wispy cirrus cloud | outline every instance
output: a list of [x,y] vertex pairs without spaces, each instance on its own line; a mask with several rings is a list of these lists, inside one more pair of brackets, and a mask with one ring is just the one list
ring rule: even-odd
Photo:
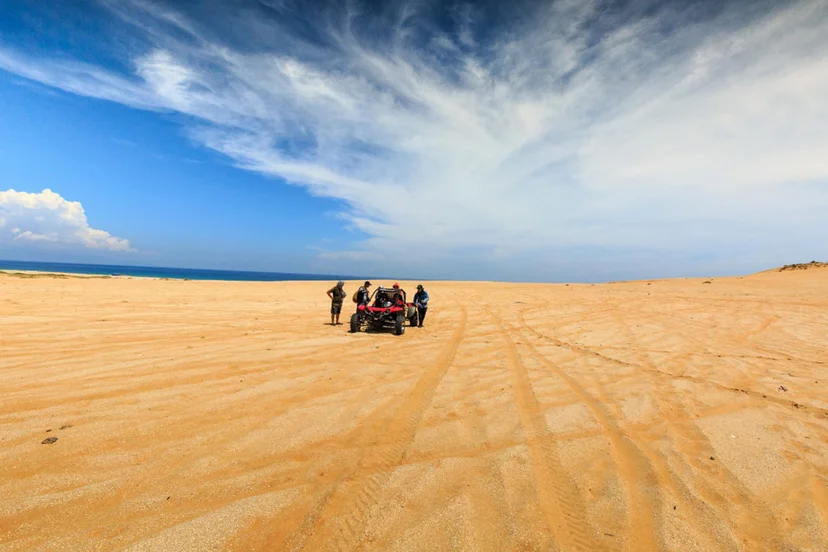
[[197,141],[224,154],[245,169],[283,178],[318,195],[343,200],[342,219],[366,238],[351,245],[349,256],[338,250],[320,257],[371,261],[371,253],[403,248],[420,252],[412,266],[491,254],[496,265],[511,255],[553,255],[576,248],[650,252],[750,254],[746,249],[789,251],[793,242],[806,252],[826,247],[808,236],[828,233],[828,166],[823,159],[828,147],[828,4],[818,0],[785,3],[735,2],[712,8],[708,3],[638,3],[626,8],[602,1],[528,4],[508,16],[471,4],[443,7],[403,2],[378,13],[353,3],[315,6],[312,13],[287,0],[189,14],[162,4],[134,1],[105,4],[146,46],[130,56],[131,74],[114,73],[86,60],[47,59],[6,46],[0,49],[0,68],[50,86],[143,109],[170,111],[187,116],[186,131]]

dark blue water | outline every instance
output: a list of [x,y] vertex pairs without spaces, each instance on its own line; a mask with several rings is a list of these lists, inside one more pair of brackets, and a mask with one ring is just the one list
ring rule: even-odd
[[45,262],[8,261],[0,259],[0,270],[16,270],[98,275],[119,275],[141,277],[168,278],[198,280],[253,281],[326,280],[360,280],[364,278],[344,275],[329,275],[286,273],[222,270],[192,269],[184,268],[150,267]]

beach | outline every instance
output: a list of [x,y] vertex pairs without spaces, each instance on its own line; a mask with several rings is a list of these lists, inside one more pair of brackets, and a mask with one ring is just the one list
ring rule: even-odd
[[[348,282],[341,326],[330,326],[328,282],[231,282],[152,279],[0,276],[0,550],[646,550],[705,551],[828,550],[828,267],[742,276],[588,284],[425,283],[432,303],[423,328],[407,328],[405,334],[347,332],[356,282]],[[412,296],[417,282],[399,282]]]

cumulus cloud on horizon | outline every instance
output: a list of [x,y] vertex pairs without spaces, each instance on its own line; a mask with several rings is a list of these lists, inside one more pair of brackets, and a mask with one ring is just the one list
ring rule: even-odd
[[38,193],[19,192],[13,189],[4,191],[0,191],[0,244],[68,246],[116,252],[135,252],[128,240],[116,237],[103,230],[93,228],[89,226],[85,212],[80,202],[67,200],[48,188]]
[[624,7],[601,0],[528,3],[507,18],[490,6],[399,3],[380,11],[355,3],[331,3],[307,13],[288,0],[188,12],[158,2],[101,0],[117,20],[126,24],[140,46],[123,53],[132,72],[118,72],[86,59],[45,58],[5,45],[0,48],[1,69],[75,94],[186,116],[185,130],[198,142],[231,158],[238,166],[306,187],[312,194],[339,199],[345,206],[339,216],[363,237],[349,252],[320,253],[320,258],[360,258],[396,247],[411,247],[437,260],[465,251],[494,256],[496,263],[517,253],[546,254],[578,247],[701,253],[727,242],[731,248],[825,248],[807,237],[828,233],[828,165],[824,159],[828,141],[828,3],[818,0],[785,2],[637,2]]

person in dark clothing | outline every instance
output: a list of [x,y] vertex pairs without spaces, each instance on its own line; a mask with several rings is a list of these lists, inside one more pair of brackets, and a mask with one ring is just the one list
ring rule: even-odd
[[422,285],[417,285],[417,291],[414,296],[413,303],[418,310],[419,318],[419,327],[422,327],[427,313],[429,297],[428,294]]
[[332,302],[331,307],[331,326],[340,324],[339,319],[342,307],[343,301],[346,296],[344,289],[344,281],[339,281],[336,286],[328,290],[327,293]]
[[369,289],[371,285],[372,285],[370,281],[365,281],[363,285],[358,289],[356,299],[357,304],[357,308],[361,305],[367,305],[369,301],[370,297],[370,293]]

